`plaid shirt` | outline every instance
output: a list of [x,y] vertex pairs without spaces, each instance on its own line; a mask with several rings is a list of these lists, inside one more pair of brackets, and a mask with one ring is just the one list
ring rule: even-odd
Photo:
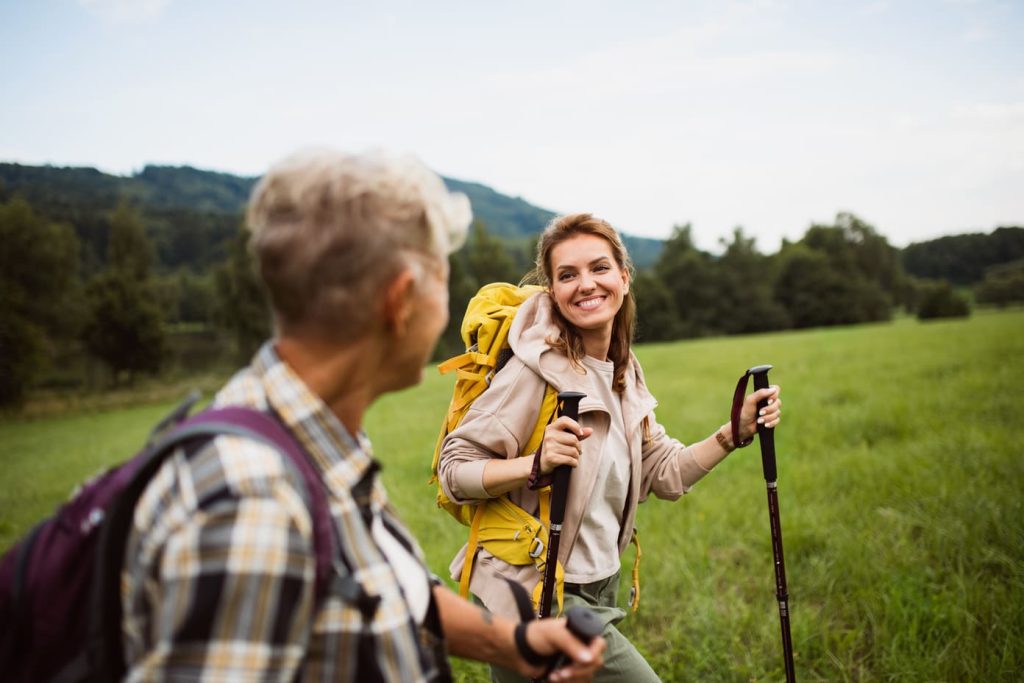
[[379,597],[378,607],[368,620],[358,608],[332,593],[316,606],[314,597],[315,569],[311,519],[301,479],[272,447],[236,436],[219,436],[188,457],[182,452],[174,454],[148,485],[136,509],[122,580],[124,642],[129,680],[200,679],[207,680],[426,681],[438,675],[434,652],[423,644],[423,629],[414,623],[394,572],[371,536],[368,521],[379,514],[387,527],[423,563],[423,554],[390,507],[365,434],[352,437],[326,405],[282,362],[268,341],[248,368],[240,372],[216,397],[216,406],[241,405],[275,412],[308,453],[326,485],[330,509],[354,577],[368,594]]

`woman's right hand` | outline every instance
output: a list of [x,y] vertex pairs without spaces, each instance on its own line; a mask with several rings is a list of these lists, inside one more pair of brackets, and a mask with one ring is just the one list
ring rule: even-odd
[[561,416],[546,427],[542,444],[539,467],[540,473],[545,475],[550,473],[558,466],[567,465],[571,467],[576,467],[581,453],[581,442],[591,435],[593,431],[590,427],[584,428],[568,416]]

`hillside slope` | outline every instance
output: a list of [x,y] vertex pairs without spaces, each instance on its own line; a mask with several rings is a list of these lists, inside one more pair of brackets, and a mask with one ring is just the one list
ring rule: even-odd
[[[187,166],[147,166],[132,176],[116,176],[86,167],[31,166],[12,163],[0,163],[0,200],[16,194],[21,195],[40,212],[55,220],[67,221],[78,226],[86,215],[109,211],[122,198],[126,198],[148,215],[173,215],[180,221],[187,213],[204,214],[208,223],[210,214],[240,216],[257,178],[198,169]],[[510,197],[479,183],[443,178],[450,190],[465,193],[471,201],[475,217],[483,221],[490,233],[510,242],[521,243],[539,232],[556,213],[533,205],[519,197]],[[660,240],[627,236],[627,245],[639,267],[646,267],[656,259],[662,244]],[[211,244],[211,251],[220,251],[220,244]]]

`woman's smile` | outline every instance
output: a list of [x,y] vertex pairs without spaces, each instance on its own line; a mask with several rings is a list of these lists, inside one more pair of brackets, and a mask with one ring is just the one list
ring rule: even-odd
[[576,302],[575,306],[576,306],[586,311],[592,310],[598,308],[607,298],[602,295],[600,296],[594,296],[588,297]]

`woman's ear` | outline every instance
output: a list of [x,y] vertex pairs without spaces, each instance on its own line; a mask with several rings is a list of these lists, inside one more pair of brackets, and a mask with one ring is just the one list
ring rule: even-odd
[[630,274],[629,270],[625,268],[622,269],[623,289],[623,296],[629,293],[631,281]]
[[408,321],[413,312],[415,280],[415,275],[411,269],[405,268],[387,284],[384,290],[382,305],[382,319],[387,329],[399,336],[405,335]]

